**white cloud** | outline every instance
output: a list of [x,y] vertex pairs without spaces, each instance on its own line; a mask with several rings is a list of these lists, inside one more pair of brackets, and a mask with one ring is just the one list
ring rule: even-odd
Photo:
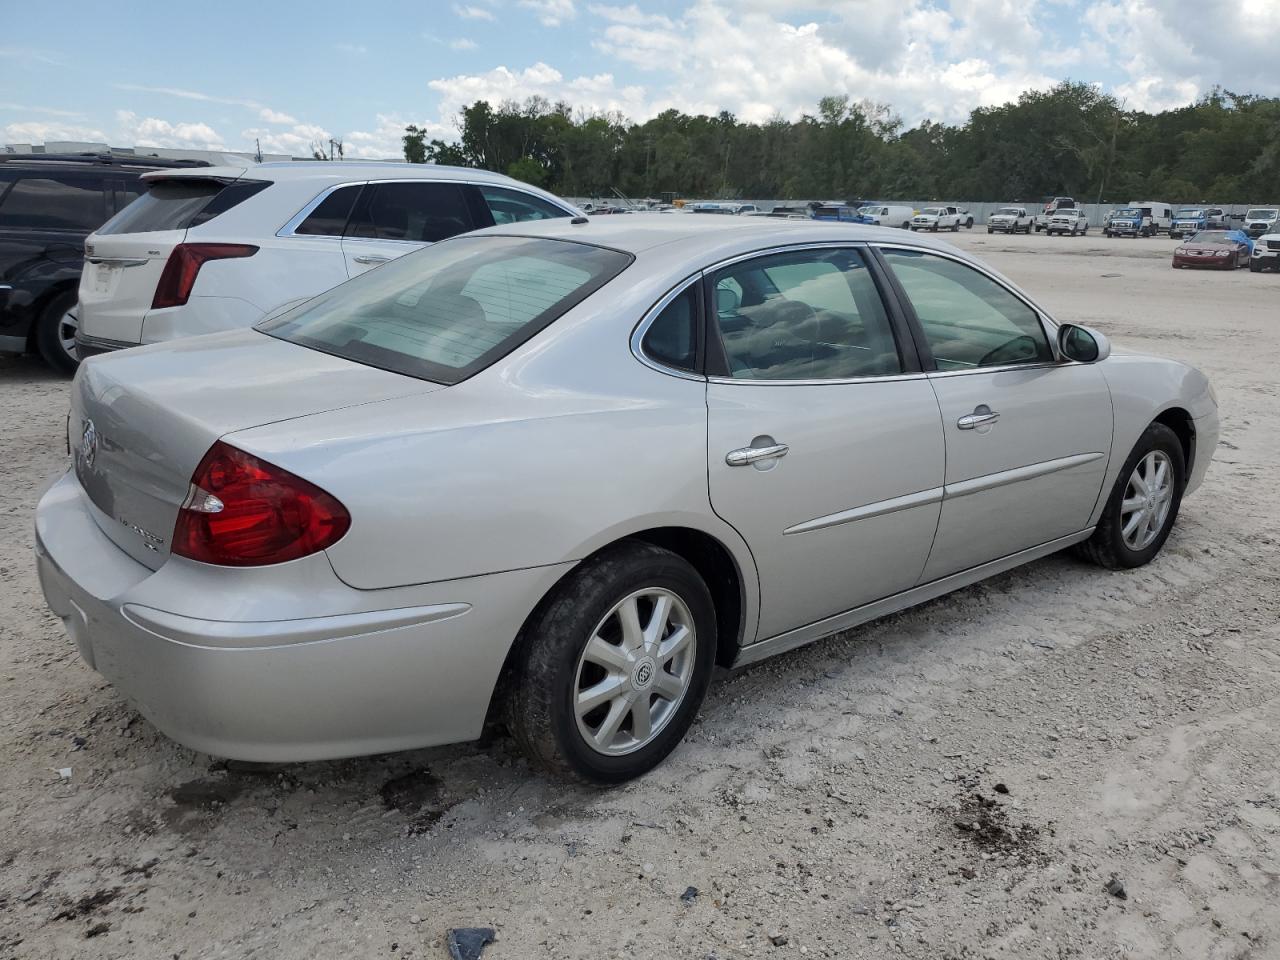
[[296,124],[298,121],[292,116],[286,113],[274,110],[268,107],[262,107],[259,112],[260,118],[267,123],[278,124]]
[[467,51],[477,49],[478,46],[475,41],[468,38],[457,38],[450,41],[448,45],[451,49],[459,51]]
[[264,153],[281,153],[293,156],[308,157],[312,155],[313,145],[321,145],[328,152],[328,141],[332,135],[328,130],[318,125],[302,123],[294,125],[285,130],[268,128],[251,128],[243,130],[240,135],[242,143],[248,145],[240,149],[252,149],[255,139]]
[[9,102],[0,102],[0,110],[13,111],[19,113],[36,114],[44,116],[50,116],[68,119],[84,119],[84,113],[51,107],[27,105]]
[[69,141],[95,143],[106,143],[109,139],[101,129],[75,124],[69,124],[63,121],[47,121],[37,120],[15,122],[0,127],[0,143],[9,144],[14,143],[41,144],[52,141]]
[[175,123],[160,118],[148,117],[142,118],[130,111],[121,110],[116,113],[118,143],[138,146],[214,150],[227,149],[224,139],[209,124],[199,121],[180,121]]
[[345,156],[349,159],[380,159],[403,160],[403,138],[407,125],[413,124],[426,129],[428,139],[452,139],[457,132],[449,125],[380,114],[376,118],[374,129],[366,131],[355,131],[348,133],[345,139]]
[[454,4],[453,9],[454,13],[461,18],[466,19],[489,21],[495,21],[495,14],[490,10],[484,7],[473,5]]
[[462,75],[430,81],[428,86],[440,95],[440,116],[445,123],[454,118],[461,107],[483,98],[494,104],[504,100],[522,100],[530,96],[539,95],[553,101],[564,99],[575,107],[591,111],[620,111],[630,116],[644,116],[651,107],[641,86],[619,86],[611,73],[567,78],[554,68],[540,61],[525,70],[514,71],[501,66],[480,75]]
[[532,10],[543,25],[554,27],[574,18],[577,13],[574,0],[519,0],[519,6]]

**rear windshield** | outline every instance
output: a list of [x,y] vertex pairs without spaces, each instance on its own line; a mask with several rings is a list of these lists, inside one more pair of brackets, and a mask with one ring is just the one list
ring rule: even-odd
[[181,177],[150,182],[146,192],[96,231],[101,235],[124,234],[187,229],[205,223],[267,187],[270,182],[257,180],[228,180],[209,178]]
[[499,236],[495,237],[458,237],[397,259],[340,286],[279,317],[260,324],[258,329],[274,337],[364,364],[440,383],[455,384],[500,359],[620,273],[633,259],[625,253],[576,242]]

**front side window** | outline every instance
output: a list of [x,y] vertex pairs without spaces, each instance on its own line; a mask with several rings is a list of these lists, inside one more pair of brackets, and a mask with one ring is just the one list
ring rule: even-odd
[[346,237],[420,243],[437,242],[476,228],[461,184],[421,181],[417,182],[383,182],[370,185],[347,226]]
[[534,238],[464,237],[391,261],[257,327],[269,335],[356,362],[439,383],[454,384],[495,362],[615,277],[632,261],[630,255],[586,244]]
[[712,275],[717,324],[730,377],[737,379],[782,380],[844,379],[897,374],[903,370],[887,312],[860,252],[847,249],[821,249],[767,256],[728,266]]
[[886,248],[881,251],[900,282],[918,318],[939,370],[958,370],[1011,364],[1048,362],[1054,359],[1045,331],[1036,312],[1000,284],[971,267],[945,257],[908,250]]
[[63,230],[89,232],[100,226],[106,217],[104,180],[91,178],[65,178],[26,176],[18,180],[9,190],[0,209],[0,226],[44,230]]
[[494,223],[499,225],[518,222],[568,217],[569,213],[546,200],[520,191],[491,186],[481,185],[479,189],[492,215]]

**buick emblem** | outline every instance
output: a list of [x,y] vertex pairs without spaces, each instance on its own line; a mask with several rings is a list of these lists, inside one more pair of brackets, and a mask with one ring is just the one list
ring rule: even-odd
[[80,451],[81,461],[85,469],[91,469],[96,457],[98,442],[98,437],[95,425],[91,419],[86,419],[83,427]]

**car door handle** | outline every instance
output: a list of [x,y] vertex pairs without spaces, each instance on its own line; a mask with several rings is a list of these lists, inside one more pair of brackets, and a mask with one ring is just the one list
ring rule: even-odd
[[962,430],[971,430],[981,425],[994,423],[999,420],[1000,414],[981,404],[972,414],[960,417],[957,421],[957,427]]
[[378,255],[361,255],[353,258],[356,263],[367,265],[376,264],[380,264],[388,261],[392,258]]
[[759,447],[746,447],[733,450],[726,454],[725,461],[729,466],[744,466],[762,461],[782,458],[790,451],[787,444],[778,443],[769,446]]

